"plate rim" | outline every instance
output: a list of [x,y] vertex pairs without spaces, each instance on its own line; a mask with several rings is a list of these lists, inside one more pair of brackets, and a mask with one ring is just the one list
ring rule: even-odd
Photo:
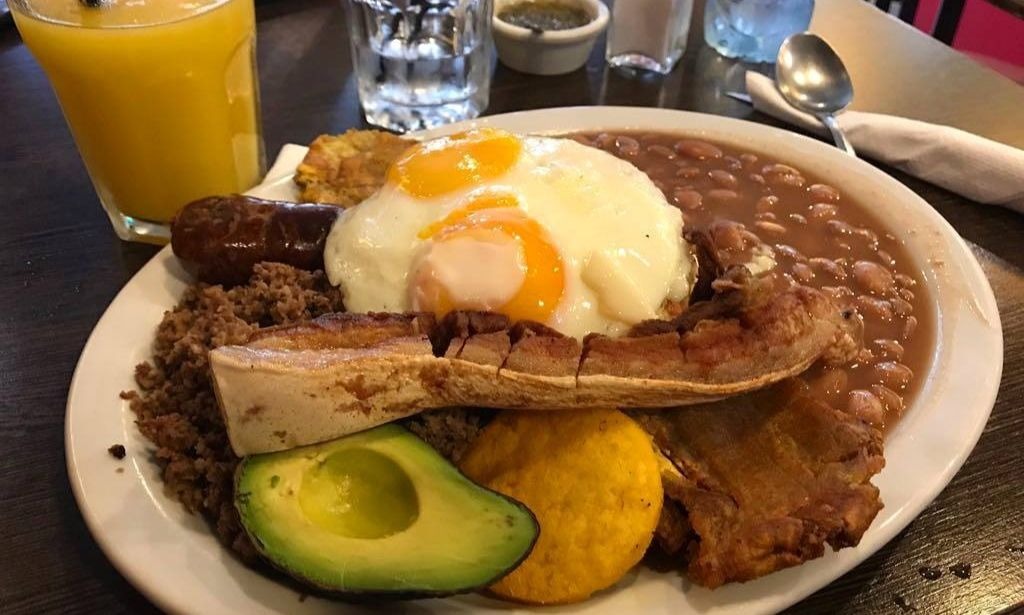
[[[978,261],[954,228],[925,201],[903,184],[862,160],[856,159],[847,162],[866,171],[902,194],[902,198],[927,211],[932,222],[957,244],[968,270],[960,273],[975,278],[974,298],[984,304],[981,308],[988,314],[995,333],[993,341],[998,359],[991,371],[990,386],[980,394],[978,405],[987,408],[975,423],[973,431],[958,441],[961,445],[942,470],[921,501],[899,519],[880,527],[872,526],[875,548],[859,557],[850,557],[830,567],[827,581],[787,597],[785,605],[793,604],[834,581],[886,544],[915,519],[946,487],[974,449],[993,408],[1002,374],[1004,340],[997,306],[989,283]],[[65,453],[68,476],[76,503],[90,533],[112,565],[138,590],[161,609],[173,612],[189,612],[189,602],[171,588],[151,584],[142,573],[110,539],[90,505],[77,455],[74,428],[74,399],[83,385],[79,380],[82,375],[87,354],[98,342],[100,327],[116,305],[142,274],[166,261],[170,252],[169,245],[156,254],[126,282],[107,306],[90,333],[82,349],[69,386],[65,411]],[[691,119],[706,118],[727,124],[747,125],[756,132],[761,131],[783,141],[790,139],[799,144],[813,144],[812,148],[832,149],[822,142],[790,131],[745,120],[681,110],[615,106],[582,106],[521,111],[484,117],[422,132],[423,137],[431,137],[478,125],[513,122],[539,116],[566,114],[622,114],[631,121],[605,125],[608,129],[621,130],[642,129],[644,121],[636,122],[637,118],[648,119],[658,117],[687,116]],[[678,132],[692,134],[701,130],[683,126]],[[561,131],[595,129],[567,127]],[[537,130],[539,134],[559,132],[555,130]],[[130,412],[122,401],[121,413]],[[653,130],[670,131],[661,126]],[[930,374],[939,368],[933,365]]]

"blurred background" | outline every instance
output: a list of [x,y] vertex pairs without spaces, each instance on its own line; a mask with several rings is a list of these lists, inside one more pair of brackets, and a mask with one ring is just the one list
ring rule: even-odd
[[885,11],[898,16],[923,32],[930,34],[1017,82],[1024,83],[1024,21],[1021,17],[1024,12],[1024,3],[1019,0],[908,0],[900,1],[874,0],[874,4]]

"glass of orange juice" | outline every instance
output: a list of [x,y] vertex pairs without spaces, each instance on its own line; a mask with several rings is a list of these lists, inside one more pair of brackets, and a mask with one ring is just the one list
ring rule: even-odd
[[119,237],[128,240],[167,242],[169,221],[184,204],[204,196],[242,191],[257,183],[265,170],[255,63],[255,25],[253,0],[8,0],[24,42],[47,73],[99,197]]

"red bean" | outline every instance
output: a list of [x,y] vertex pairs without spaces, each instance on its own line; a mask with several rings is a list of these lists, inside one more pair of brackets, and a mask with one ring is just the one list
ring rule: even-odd
[[865,316],[884,322],[891,322],[893,318],[893,307],[889,301],[865,295],[860,295],[856,301],[856,305],[859,312]]
[[847,411],[851,414],[872,425],[880,427],[884,424],[884,408],[882,402],[871,391],[860,389],[856,389],[849,392],[848,397]]
[[875,339],[874,343],[884,358],[898,361],[902,360],[905,351],[903,346],[898,341],[891,339]]
[[715,146],[709,143],[701,141],[684,139],[676,143],[674,147],[675,151],[680,154],[698,160],[717,159],[723,156],[722,150]]
[[679,206],[687,210],[699,210],[702,206],[702,197],[700,193],[691,189],[678,189],[672,192],[672,200]]
[[913,288],[917,282],[913,278],[908,275],[901,273],[899,273],[894,276],[894,278],[897,284],[902,288]]
[[834,299],[841,302],[853,297],[855,294],[852,290],[844,286],[822,286],[821,290],[829,294]]
[[745,243],[741,233],[743,226],[736,222],[720,219],[711,223],[708,228],[710,234],[713,242],[719,250],[734,251],[742,250],[745,246]]
[[708,173],[709,178],[716,184],[725,188],[735,188],[738,184],[738,180],[733,174],[723,170],[715,169]]
[[794,278],[804,284],[809,284],[815,276],[814,272],[808,265],[801,263],[794,263],[791,270]]
[[803,187],[805,180],[798,170],[788,165],[780,164],[772,164],[763,167],[762,172],[769,184],[776,185],[784,185],[798,187]]
[[789,219],[798,224],[804,225],[807,224],[807,219],[803,215],[795,213],[788,214]]
[[638,141],[637,140],[627,136],[620,136],[616,138],[615,144],[618,151],[621,154],[629,157],[633,157],[639,154],[641,149]]
[[895,314],[901,318],[905,318],[911,314],[913,310],[912,304],[899,297],[891,299],[891,301]]
[[876,364],[874,370],[876,375],[883,385],[894,391],[901,391],[907,388],[913,377],[913,373],[911,369],[904,364],[892,361],[884,361]]
[[764,212],[773,210],[779,202],[779,197],[769,195],[760,197],[755,204],[755,211],[760,212]]
[[881,262],[890,268],[894,268],[896,266],[896,262],[893,258],[887,251],[883,250],[878,250],[876,254]]
[[810,206],[809,211],[810,217],[815,220],[823,220],[837,216],[838,210],[834,205],[826,203],[817,203]]
[[826,228],[828,232],[835,236],[850,236],[853,232],[853,227],[841,220],[830,220],[826,222]]
[[807,258],[800,252],[791,246],[784,244],[776,244],[774,247],[777,252],[794,261],[800,263],[807,262]]
[[615,140],[615,136],[609,133],[602,132],[595,137],[595,142],[598,147],[607,149],[609,147],[613,144]]
[[700,175],[700,169],[690,166],[684,166],[675,171],[675,176],[686,179],[692,179]]
[[778,175],[768,176],[767,179],[768,183],[774,185],[782,185],[796,187],[802,187],[806,181],[802,176],[785,174],[786,175]]
[[840,198],[839,192],[834,188],[826,184],[813,184],[807,188],[807,191],[811,197],[819,201],[832,202],[837,202]]
[[743,166],[741,161],[738,158],[730,156],[725,156],[722,158],[722,162],[725,167],[730,170],[735,171],[741,170]]
[[896,392],[883,385],[874,384],[869,387],[872,392],[882,403],[886,411],[897,416],[902,413],[904,406],[903,398]]
[[875,295],[884,295],[890,292],[894,287],[894,281],[892,273],[889,270],[874,262],[861,260],[853,264],[853,275],[859,286],[866,291]]
[[651,145],[646,149],[652,153],[670,160],[676,159],[676,154],[672,150],[665,146],[661,145]]
[[769,212],[763,212],[755,213],[754,217],[755,220],[774,221],[778,219],[774,212],[767,211]]
[[792,175],[799,175],[801,171],[791,166],[779,163],[775,163],[764,166],[761,171],[765,176],[774,174],[779,175],[787,174]]
[[763,243],[757,235],[743,227],[740,231],[741,236],[746,243],[751,245],[755,245]]
[[744,165],[751,165],[755,163],[758,159],[755,155],[748,153],[744,153],[739,156],[739,158]]
[[869,229],[863,228],[854,228],[854,234],[862,238],[866,239],[869,244],[878,244],[878,238],[877,234]]
[[753,182],[760,185],[765,185],[766,181],[763,175],[755,173],[748,175],[749,179]]
[[834,261],[820,257],[810,258],[810,264],[815,268],[831,276],[837,280],[841,281],[847,279],[847,274],[844,268],[839,264]]
[[908,340],[912,336],[916,329],[918,322],[917,318],[913,316],[910,316],[905,319],[904,326],[902,333],[902,338],[904,341]]
[[909,302],[913,301],[915,297],[913,292],[906,288],[900,288],[897,292],[899,297]]
[[710,199],[718,201],[732,201],[739,198],[739,194],[735,190],[719,189],[712,189],[707,192],[707,195]]
[[773,235],[780,236],[786,234],[786,228],[778,223],[766,221],[756,221],[754,224],[755,228],[766,233]]

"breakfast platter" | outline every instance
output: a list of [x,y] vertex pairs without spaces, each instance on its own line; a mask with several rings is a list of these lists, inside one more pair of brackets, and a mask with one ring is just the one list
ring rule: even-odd
[[[992,407],[1001,372],[1002,334],[994,297],[978,265],[955,231],[917,195],[878,170],[815,141],[765,126],[708,115],[656,109],[592,107],[513,113],[427,131],[393,149],[384,184],[343,186],[364,189],[345,211],[282,204],[316,200],[317,170],[335,163],[329,139],[286,151],[264,182],[242,197],[211,198],[189,205],[176,222],[174,246],[158,253],[113,300],[82,352],[68,396],[66,431],[68,470],[76,499],[97,542],[118,569],[161,609],[183,613],[359,612],[360,605],[333,600],[309,585],[338,593],[403,591],[425,597],[407,607],[432,612],[497,612],[547,602],[571,612],[772,612],[795,603],[865,560],[910,523],[952,478],[974,446]],[[409,486],[372,457],[357,457],[390,487],[389,514],[369,525],[326,519],[301,545],[290,544],[281,499],[257,486],[284,484],[302,458],[338,461],[346,449],[387,455],[392,445],[418,461]],[[647,541],[606,558],[616,574],[588,571],[538,590],[544,570],[536,555],[567,559],[549,489],[538,489],[527,464],[507,481],[493,467],[501,449],[507,458],[558,457],[583,486],[597,484],[621,498],[623,520],[600,527],[609,546],[642,532]],[[211,390],[201,399],[173,398],[169,357],[191,352],[179,331],[196,326],[199,310],[246,312],[251,297],[270,297],[270,308],[208,338]],[[341,531],[340,553],[367,537],[392,540],[444,562],[472,554],[482,562],[454,580],[424,575],[400,557],[369,572],[322,572],[322,554]],[[451,523],[488,529],[486,510],[502,510],[507,528],[473,530],[478,544],[417,544],[400,513],[411,500],[440,536]],[[218,408],[227,430],[180,445],[169,434],[168,403]],[[273,253],[271,236],[258,259],[236,251],[229,233],[247,232],[262,220],[301,235],[317,248]],[[455,445],[433,433],[427,408],[506,407]],[[585,463],[592,440],[582,439],[572,455],[539,444],[549,432],[572,442],[591,429],[631,451],[651,437],[655,446],[612,463]],[[457,511],[437,513],[416,472],[434,464],[452,469],[423,474],[468,502]],[[300,504],[310,519],[321,514],[321,490],[300,473]],[[650,540],[678,564],[667,574],[638,563]],[[196,450],[226,442],[244,462],[225,458],[197,456]],[[599,519],[609,503],[574,492],[569,481],[564,488]],[[757,539],[772,543],[767,555],[736,547]],[[585,522],[565,529],[598,544]],[[722,505],[746,522],[735,527],[723,522]],[[197,276],[208,283],[239,284],[234,291],[195,285]],[[125,461],[115,464],[106,448],[123,444]],[[784,544],[782,525],[801,535],[796,546]],[[235,499],[210,491],[215,484],[235,486]],[[258,554],[303,586],[255,562]],[[793,468],[797,480],[756,464]],[[483,585],[490,591],[438,598]],[[406,585],[380,585],[389,572]],[[471,309],[464,318],[432,318]],[[218,225],[234,215],[248,224]]]

